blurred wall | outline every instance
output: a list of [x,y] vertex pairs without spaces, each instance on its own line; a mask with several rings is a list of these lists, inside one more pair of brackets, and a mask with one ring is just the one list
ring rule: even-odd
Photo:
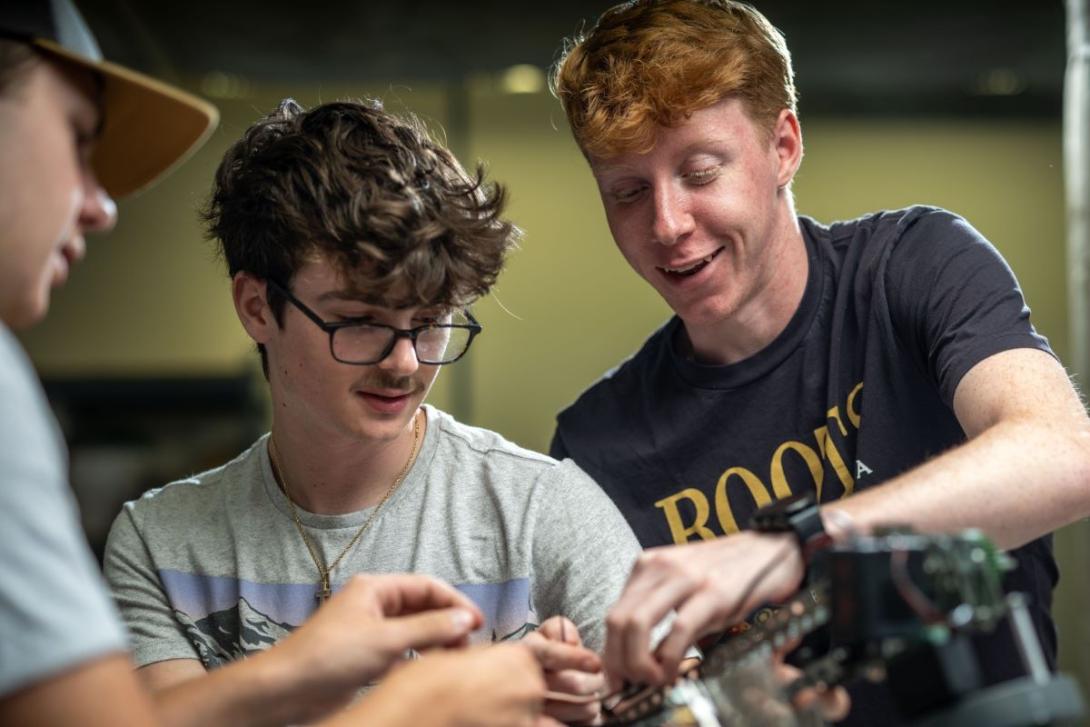
[[[602,373],[633,351],[670,313],[651,288],[637,278],[613,247],[586,163],[571,141],[556,102],[544,95],[514,96],[482,92],[474,100],[472,154],[488,161],[495,176],[511,185],[511,215],[527,230],[522,249],[514,255],[492,298],[480,306],[489,330],[474,358],[478,420],[535,449],[548,446],[553,414]],[[874,210],[923,202],[947,207],[964,215],[995,243],[1017,273],[1034,312],[1034,320],[1062,357],[1066,349],[1062,167],[1059,123],[933,121],[921,122],[808,120],[802,112],[806,154],[795,188],[798,211],[826,222]]]
[[[466,363],[471,372],[473,422],[499,430],[525,447],[547,448],[554,414],[603,372],[634,350],[670,313],[655,293],[632,273],[612,244],[586,163],[571,141],[557,103],[546,94],[505,94],[482,81],[469,86],[468,134],[458,136],[457,150],[466,161],[485,160],[490,176],[509,185],[510,215],[526,233],[492,295],[476,306],[485,329]],[[66,288],[57,291],[49,319],[22,337],[43,375],[220,373],[255,363],[256,357],[233,312],[228,281],[214,244],[205,240],[197,216],[222,152],[254,119],[290,94],[306,105],[349,96],[378,95],[392,110],[412,110],[442,133],[450,100],[444,87],[396,86],[382,87],[256,88],[244,98],[217,102],[224,118],[212,141],[168,180],[141,196],[121,203],[119,225],[112,234],[90,240],[89,253]],[[795,186],[798,211],[824,221],[915,203],[937,204],[963,214],[998,246],[1018,275],[1034,313],[1034,321],[1062,357],[1066,351],[1064,223],[1059,122],[867,121],[804,117],[805,158]],[[441,406],[447,398],[443,374],[435,397]]]
[[[586,164],[571,141],[557,103],[545,93],[508,95],[483,78],[458,90],[426,85],[390,85],[379,88],[310,85],[304,88],[251,87],[243,97],[218,101],[224,120],[210,143],[171,178],[143,196],[121,204],[119,226],[112,234],[90,241],[89,254],[66,289],[57,292],[49,320],[22,337],[44,376],[210,374],[256,367],[256,358],[233,313],[228,281],[211,243],[204,241],[196,214],[222,152],[256,117],[290,94],[305,104],[364,94],[381,96],[392,110],[414,110],[437,127],[447,123],[455,92],[468,110],[452,136],[463,161],[485,160],[492,176],[511,187],[510,215],[527,233],[493,294],[476,307],[485,330],[458,374],[443,373],[430,400],[441,408],[452,406],[451,382],[468,381],[472,422],[497,430],[529,448],[547,449],[554,414],[606,370],[632,352],[669,314],[657,295],[630,271],[612,245]],[[899,121],[808,118],[802,106],[806,156],[795,187],[799,212],[827,221],[914,203],[937,204],[963,214],[997,245],[1020,278],[1038,326],[1061,356],[1067,351],[1060,121]],[[1086,578],[1074,577],[1062,587],[1058,608],[1066,668],[1077,668],[1088,643],[1081,630]],[[1064,571],[1075,576],[1086,571],[1078,539],[1065,535],[1059,540]]]

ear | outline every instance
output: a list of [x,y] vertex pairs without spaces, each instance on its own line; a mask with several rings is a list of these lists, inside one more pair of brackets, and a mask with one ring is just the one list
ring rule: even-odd
[[262,344],[267,342],[279,325],[266,300],[266,284],[264,280],[246,272],[238,272],[232,280],[232,296],[237,315],[245,330],[255,343]]
[[803,143],[800,125],[795,113],[788,109],[784,109],[780,113],[773,130],[772,142],[779,161],[777,183],[780,188],[786,188],[791,182],[801,164],[803,153]]

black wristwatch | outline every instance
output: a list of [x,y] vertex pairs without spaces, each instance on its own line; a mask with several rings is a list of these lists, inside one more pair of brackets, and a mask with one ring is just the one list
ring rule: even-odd
[[756,511],[751,519],[751,526],[753,530],[766,533],[793,533],[798,542],[801,551],[805,554],[807,544],[815,537],[825,533],[819,507],[812,494],[801,494],[778,500]]

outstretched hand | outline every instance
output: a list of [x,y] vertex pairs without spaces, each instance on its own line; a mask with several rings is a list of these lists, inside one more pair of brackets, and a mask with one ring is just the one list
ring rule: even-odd
[[[676,678],[679,665],[687,650],[702,636],[731,626],[761,604],[785,600],[800,587],[804,573],[802,556],[792,534],[766,534],[747,531],[732,536],[704,542],[648,549],[638,558],[622,594],[607,616],[607,636],[604,660],[611,688],[616,690],[624,681],[652,685],[661,685]],[[668,631],[656,647],[652,642],[652,630],[672,612],[676,612]]]
[[361,687],[383,675],[410,649],[464,646],[469,634],[483,622],[483,616],[473,602],[451,587],[433,578],[419,575],[357,575],[352,578],[307,621],[286,639],[262,655],[266,658],[277,659],[282,669],[292,675],[288,680],[302,697],[314,704],[316,714],[344,702]]

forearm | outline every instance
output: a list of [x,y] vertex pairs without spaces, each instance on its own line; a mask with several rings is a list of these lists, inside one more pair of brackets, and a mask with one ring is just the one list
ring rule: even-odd
[[906,524],[922,532],[953,532],[972,527],[981,529],[1002,548],[1013,548],[1090,514],[1090,432],[1078,418],[1048,423],[1029,417],[999,422],[971,440],[883,484],[829,505],[824,509],[843,511],[863,531],[882,525]]
[[147,694],[134,677],[130,660],[123,654],[112,654],[77,666],[27,686],[12,694],[0,696],[0,725],[34,725],[42,727],[67,727],[74,724],[83,727],[114,727],[119,724],[134,727],[151,727],[160,725]]
[[394,669],[376,689],[348,709],[321,723],[321,727],[347,727],[359,725],[378,727],[454,727],[458,725],[529,725],[541,711],[545,693],[545,683],[535,657],[523,644],[509,643],[464,651],[430,654]]
[[163,723],[169,727],[246,726],[282,725],[307,721],[327,711],[316,707],[315,695],[306,693],[305,686],[274,653],[264,652],[220,668],[164,686],[152,687],[156,708]]

